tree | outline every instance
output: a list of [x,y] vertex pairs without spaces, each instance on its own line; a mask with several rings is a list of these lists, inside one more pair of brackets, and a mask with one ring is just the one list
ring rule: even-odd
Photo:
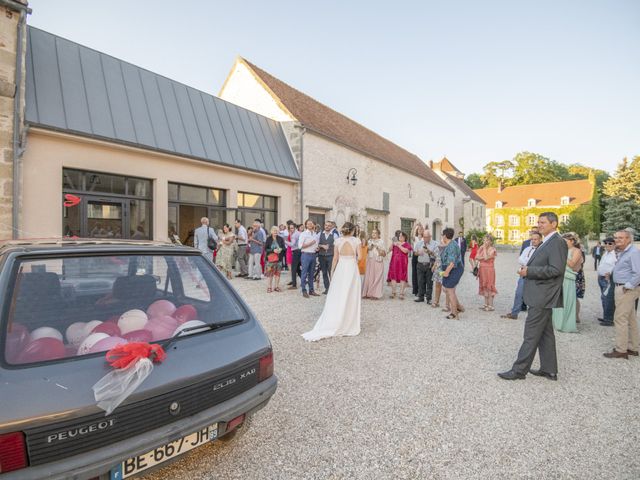
[[598,189],[602,189],[603,185],[611,176],[604,170],[592,168],[577,163],[568,165],[568,180],[589,179],[593,179],[597,185]]
[[631,227],[640,232],[640,205],[632,200],[626,200],[614,197],[610,197],[605,200],[606,209],[605,207],[604,221],[602,224],[602,229],[605,233],[612,234],[616,231],[624,228]]
[[514,163],[513,176],[510,180],[509,185],[523,185],[539,183],[545,183],[561,181],[568,179],[569,175],[568,168],[564,165],[539,154],[528,152],[520,152],[514,158],[512,163]]
[[577,234],[580,238],[586,237],[591,231],[591,226],[587,220],[583,215],[577,214],[572,213],[569,217],[566,223],[561,224],[559,229],[561,233],[569,232],[573,232]]
[[514,168],[513,161],[508,160],[497,162],[490,162],[483,167],[484,172],[481,176],[482,181],[486,184],[487,187],[498,187],[501,182],[505,185],[508,184],[507,178],[511,176]]
[[610,197],[618,197],[625,200],[631,200],[640,206],[640,156],[635,156],[630,164],[626,157],[618,167],[615,174],[604,185],[603,190],[605,194]]
[[464,180],[465,182],[470,188],[475,189],[485,188],[486,187],[486,183],[482,180],[481,175],[477,173],[473,173],[471,174],[466,176]]

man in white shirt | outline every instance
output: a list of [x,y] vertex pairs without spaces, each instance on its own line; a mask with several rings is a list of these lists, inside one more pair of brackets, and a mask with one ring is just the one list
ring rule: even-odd
[[299,237],[298,244],[301,251],[301,261],[302,267],[301,284],[303,297],[308,298],[311,296],[320,296],[314,290],[314,275],[316,263],[319,235],[315,233],[315,223],[311,220],[305,222],[305,229]]
[[615,288],[611,282],[611,276],[617,261],[615,250],[615,243],[613,238],[609,237],[604,240],[604,255],[602,255],[597,269],[598,277],[598,281],[601,291],[601,299],[603,310],[603,317],[598,319],[601,325],[606,326],[613,326],[613,322],[615,310]]
[[236,276],[241,277],[248,277],[248,267],[247,263],[248,259],[248,250],[247,252],[248,237],[246,228],[242,225],[240,219],[235,220],[236,235],[236,239],[238,246],[238,260],[240,271],[240,273]]
[[218,238],[213,228],[209,227],[209,219],[206,217],[201,217],[201,226],[194,230],[194,246],[203,253],[202,254],[212,259],[212,255],[213,251],[208,248],[208,239],[212,239],[217,242]]
[[426,304],[430,305],[432,297],[433,277],[432,268],[437,254],[438,242],[432,240],[431,232],[425,228],[421,241],[416,242],[414,254],[418,257],[416,263],[418,286],[417,298],[413,301],[418,302],[424,302],[426,297]]
[[[524,284],[525,282],[523,277],[519,277],[518,280],[513,304],[511,312],[507,314],[501,315],[501,318],[513,319],[517,319],[522,307],[523,299]],[[532,231],[530,234],[530,245],[524,248],[518,260],[519,265],[522,267],[526,266],[531,256],[535,250],[542,242],[542,237],[540,233],[536,231]]]

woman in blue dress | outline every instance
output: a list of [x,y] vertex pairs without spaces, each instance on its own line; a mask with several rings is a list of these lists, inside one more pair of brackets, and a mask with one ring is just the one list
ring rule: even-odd
[[442,233],[442,241],[445,247],[441,255],[441,267],[442,285],[445,290],[445,294],[447,297],[450,310],[450,314],[445,318],[452,319],[459,319],[459,312],[464,312],[464,308],[459,303],[456,293],[456,287],[464,271],[460,249],[457,243],[453,241],[454,231],[452,228],[445,228]]

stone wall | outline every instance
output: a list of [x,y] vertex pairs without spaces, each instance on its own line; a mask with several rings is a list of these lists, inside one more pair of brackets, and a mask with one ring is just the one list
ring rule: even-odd
[[[0,7],[0,239],[12,238],[13,234],[12,226],[13,190],[13,166],[14,106],[17,90],[15,82],[18,27],[21,15],[17,9],[15,10],[8,7]],[[23,74],[22,83],[19,87],[21,91],[21,98],[20,113],[24,113],[24,88],[25,84],[24,65],[26,46],[26,35],[23,29],[22,60],[22,70]],[[26,1],[20,3],[27,4]]]
[[[393,236],[393,232],[401,227],[401,219],[412,219],[431,226],[435,221],[443,227],[453,226],[453,192],[399,169],[338,144],[308,130],[304,135],[304,160],[303,172],[305,216],[314,211],[313,207],[323,207],[329,209],[325,214],[327,219],[335,220],[339,224],[354,217],[361,227],[366,227],[367,221],[380,221],[381,234],[387,241]],[[347,173],[350,168],[357,168],[357,183],[355,187],[346,181]],[[383,212],[383,193],[389,193],[389,214]],[[425,216],[425,204],[429,204],[429,217]],[[445,205],[439,206],[437,201],[442,198]]]

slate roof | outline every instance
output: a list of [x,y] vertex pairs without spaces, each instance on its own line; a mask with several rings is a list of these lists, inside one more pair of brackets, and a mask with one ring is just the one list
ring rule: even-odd
[[551,206],[561,206],[561,197],[568,196],[570,201],[569,205],[579,205],[588,203],[591,201],[593,193],[593,184],[588,180],[584,179],[582,180],[576,180],[560,182],[555,182],[506,187],[499,193],[497,188],[487,188],[474,190],[486,203],[488,208],[494,208],[497,201],[502,201],[504,208],[509,208],[528,207],[528,199],[537,199],[536,207]]
[[121,60],[33,27],[28,26],[26,96],[26,122],[31,125],[190,158],[251,171],[297,180],[300,176],[284,134],[279,123],[208,94]]
[[395,167],[427,180],[448,190],[454,190],[430,168],[420,158],[347,117],[339,113],[287,84],[251,63],[245,59],[239,58],[266,87],[275,98],[295,119],[303,124],[306,128]]

